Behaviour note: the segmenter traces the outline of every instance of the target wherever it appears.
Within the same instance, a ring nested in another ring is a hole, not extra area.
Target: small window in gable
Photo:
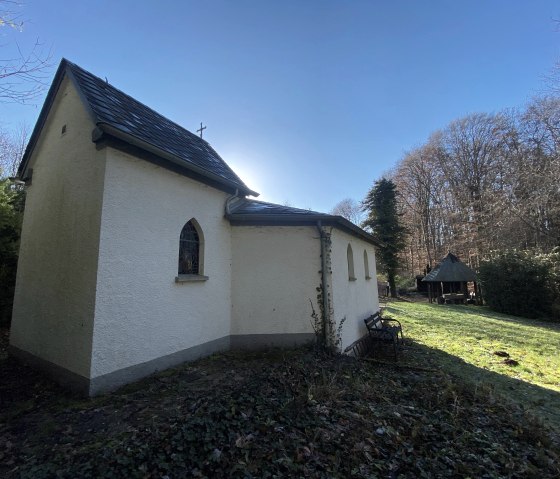
[[[352,248],[350,244],[348,244],[347,251],[348,272],[349,280],[351,281],[355,281],[356,279],[354,271],[354,267],[353,252]]]
[[[178,272],[177,282],[199,280],[204,280],[208,278],[203,275],[203,262],[204,246],[202,232],[196,220],[192,219],[185,224],[180,233]]]
[[[367,252],[365,249],[363,254],[364,260],[364,265],[365,279],[367,280],[371,279],[370,273],[369,270],[369,265]]]

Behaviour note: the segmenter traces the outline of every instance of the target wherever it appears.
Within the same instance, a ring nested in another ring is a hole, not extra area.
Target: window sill
[[[355,281],[358,279],[355,277],[349,277],[349,281]]]
[[[198,282],[206,281],[210,278],[208,276],[193,274],[183,274],[175,277],[175,283]]]

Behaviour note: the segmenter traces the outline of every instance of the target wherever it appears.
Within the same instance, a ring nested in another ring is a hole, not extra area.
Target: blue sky
[[[53,56],[52,78],[61,56],[69,59],[194,132],[202,120],[207,127],[205,138],[252,188],[260,192],[262,199],[326,212],[346,196],[360,201],[374,181],[397,163],[405,151],[424,142],[429,135],[452,120],[473,112],[492,112],[511,107],[520,107],[545,88],[542,79],[560,57],[560,32],[553,19],[560,19],[560,1],[539,1],[289,1],[88,1],[25,0],[21,15],[26,21],[23,33],[1,31],[0,43],[5,50],[16,39],[24,52],[38,38]],[[36,106],[0,105],[0,124],[8,128],[24,120],[33,126],[43,100]]]

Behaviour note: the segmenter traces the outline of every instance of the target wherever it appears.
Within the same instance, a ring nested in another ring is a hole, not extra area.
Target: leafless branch
[[[26,52],[15,42],[15,54],[0,59],[0,103],[27,103],[36,99],[48,86],[48,72],[51,66],[51,52],[46,50],[37,39],[31,50]],[[8,7],[21,6],[20,2],[4,0],[0,2],[0,28],[5,27],[16,29],[21,32],[24,24],[20,16]]]
[[[21,124],[12,131],[5,129],[0,129],[0,178],[16,176],[18,168],[26,148],[30,133],[30,129],[28,125],[24,123]]]

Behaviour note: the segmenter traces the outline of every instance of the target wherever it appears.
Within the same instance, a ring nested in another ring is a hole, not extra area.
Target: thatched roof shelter
[[[477,280],[476,273],[462,262],[454,255],[452,253],[448,253],[448,255],[444,258],[442,262],[423,278],[422,281],[427,282],[433,282],[437,283],[442,282],[476,282]]]

